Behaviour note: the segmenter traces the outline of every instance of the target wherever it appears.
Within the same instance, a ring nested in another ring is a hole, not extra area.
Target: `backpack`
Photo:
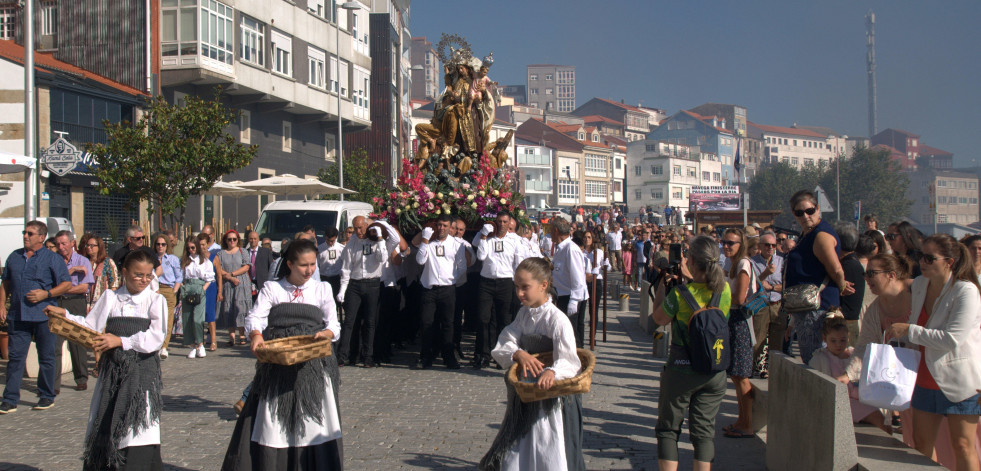
[[[719,308],[721,293],[714,293],[712,298],[706,307],[700,307],[686,285],[680,285],[677,290],[693,312],[688,325],[690,343],[681,337],[690,359],[692,368],[696,373],[711,374],[726,370],[730,364],[731,348],[729,324],[724,312]]]

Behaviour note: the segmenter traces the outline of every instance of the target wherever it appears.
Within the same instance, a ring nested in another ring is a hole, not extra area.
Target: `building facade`
[[[627,141],[642,140],[651,130],[651,115],[637,107],[623,103],[601,98],[593,98],[574,110],[573,114],[580,116],[601,116],[619,123],[623,123],[623,136]]]
[[[530,209],[542,209],[555,205],[554,190],[554,170],[555,149],[533,142],[522,139],[516,139],[516,160],[526,207]]]
[[[835,164],[838,158],[845,155],[848,150],[847,137],[833,134],[826,134],[799,127],[786,127],[765,125],[749,122],[749,137],[760,140],[765,147],[764,154],[764,163],[770,163],[783,162],[799,169],[805,166],[827,166]]]
[[[570,66],[550,64],[535,64],[527,66],[527,105],[534,108],[565,113],[571,113],[576,107],[576,75],[575,66]]]
[[[527,105],[527,87],[524,85],[504,85],[499,87],[502,96],[512,98],[514,104],[525,106]]]
[[[687,146],[694,151],[714,154],[719,159],[721,172],[719,185],[731,185],[736,183],[736,178],[734,166],[734,156],[736,144],[733,133],[725,127],[725,119],[718,117],[708,117],[688,111],[683,110],[665,119],[656,129],[647,134],[647,140],[667,142]],[[633,176],[628,172],[628,180]]]
[[[907,191],[907,198],[913,202],[910,208],[910,218],[919,224],[950,223],[966,225],[979,221],[979,180],[977,174],[927,168],[909,173],[910,185]]]
[[[649,139],[627,143],[626,155],[627,177],[627,205],[631,208],[649,207],[663,214],[666,207],[677,208],[683,218],[688,211],[688,201],[692,186],[721,185],[720,163],[706,165],[704,170],[709,172],[712,184],[703,179],[702,154],[697,147]]]
[[[412,83],[411,92],[411,99],[416,100],[422,99],[435,100],[440,94],[439,78],[443,70],[431,42],[425,37],[412,37],[410,56],[412,65],[411,72]]]

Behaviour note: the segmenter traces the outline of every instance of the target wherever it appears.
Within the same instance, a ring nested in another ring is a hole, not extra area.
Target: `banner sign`
[[[689,198],[689,211],[737,211],[741,209],[739,188],[735,186],[692,186]]]
[[[66,139],[62,135],[41,154],[42,161],[49,171],[59,176],[65,176],[69,171],[73,170],[81,159],[81,152]]]

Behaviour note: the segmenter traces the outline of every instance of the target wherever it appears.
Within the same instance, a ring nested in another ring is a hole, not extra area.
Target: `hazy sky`
[[[443,32],[464,35],[480,57],[493,50],[496,62],[489,76],[502,84],[526,84],[526,65],[539,62],[577,66],[577,106],[595,96],[665,109],[669,114],[707,102],[733,103],[748,107],[748,118],[756,123],[787,126],[794,124],[827,126],[850,136],[868,136],[865,14],[870,8],[875,12],[878,97],[878,129],[897,128],[921,135],[923,143],[955,153],[955,165],[981,164],[978,143],[981,103],[981,1],[786,1],[522,0],[472,1],[414,0],[411,5],[410,31],[413,36],[426,36],[435,44]]]

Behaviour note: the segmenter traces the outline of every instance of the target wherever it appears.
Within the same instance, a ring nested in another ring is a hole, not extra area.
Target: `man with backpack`
[[[659,465],[660,469],[678,469],[678,442],[686,412],[689,417],[689,433],[694,450],[695,469],[709,469],[714,457],[715,420],[726,391],[726,374],[731,352],[728,323],[731,294],[720,264],[720,256],[717,242],[706,236],[699,236],[692,240],[687,255],[682,264],[682,277],[691,281],[667,290],[665,282],[680,282],[668,274],[657,284],[654,305],[653,320],[659,325],[671,324],[671,342],[667,364],[661,377],[658,421],[656,427]]]

